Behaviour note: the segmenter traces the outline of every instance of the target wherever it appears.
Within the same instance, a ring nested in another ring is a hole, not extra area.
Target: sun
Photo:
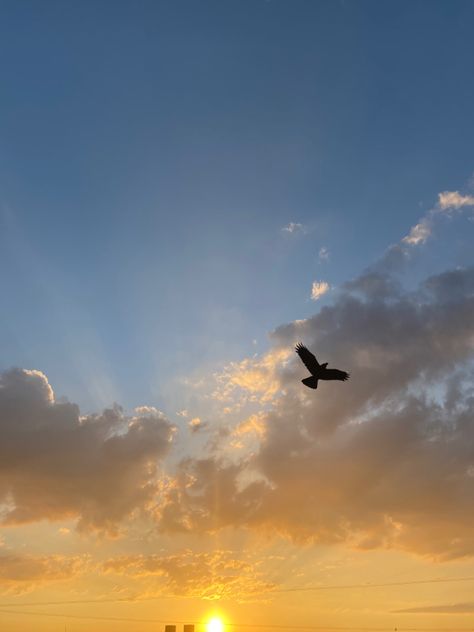
[[[212,617],[207,624],[207,632],[223,632],[224,626],[221,620],[217,617]]]

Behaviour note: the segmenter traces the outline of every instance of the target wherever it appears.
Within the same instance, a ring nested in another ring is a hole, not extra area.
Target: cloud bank
[[[398,548],[442,559],[474,555],[474,418],[473,358],[474,346],[474,268],[450,271],[427,279],[416,291],[406,292],[386,273],[368,272],[343,287],[334,303],[311,318],[279,327],[272,335],[273,349],[259,362],[271,377],[271,390],[259,385],[261,392],[273,394],[271,409],[260,412],[259,449],[238,458],[218,449],[204,458],[183,460],[161,516],[161,528],[166,531],[210,531],[230,526],[277,532],[300,542],[345,543],[359,548]],[[348,384],[326,383],[315,394],[299,384],[305,369],[298,360],[279,359],[279,350],[289,349],[299,339],[316,351],[319,360],[352,373]],[[254,392],[257,385],[250,378],[255,369],[251,362],[238,366],[240,387],[246,388],[245,368],[249,369],[249,391]]]
[[[230,364],[208,384],[207,401],[224,408],[218,423],[207,417],[205,422],[183,410],[180,414],[188,420],[188,438],[205,428],[208,446],[198,459],[191,449],[177,466],[169,464],[166,481],[160,472],[171,446],[175,427],[153,407],[141,407],[130,417],[117,407],[96,415],[81,416],[76,405],[55,400],[53,390],[42,372],[14,369],[0,375],[0,493],[2,522],[11,525],[40,520],[76,519],[80,530],[115,534],[125,520],[144,514],[153,519],[162,532],[206,533],[229,527],[250,529],[285,536],[296,542],[340,543],[361,549],[396,548],[444,560],[474,555],[474,367],[474,268],[454,269],[428,278],[415,289],[405,290],[390,272],[389,259],[421,244],[430,236],[436,216],[472,206],[473,197],[444,191],[435,207],[377,264],[335,292],[333,301],[312,317],[281,326],[272,333],[269,353]],[[315,393],[299,382],[307,374],[291,347],[300,340],[316,352],[319,361],[352,373],[349,383],[323,383]]]

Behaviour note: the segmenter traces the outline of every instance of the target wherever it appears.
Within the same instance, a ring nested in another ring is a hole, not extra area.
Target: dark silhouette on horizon
[[[306,367],[311,372],[311,377],[301,380],[304,385],[313,389],[317,389],[319,380],[335,380],[344,381],[348,380],[350,376],[347,372],[336,369],[326,369],[328,363],[319,364],[316,358],[302,343],[298,343],[295,348],[296,353],[297,353]]]

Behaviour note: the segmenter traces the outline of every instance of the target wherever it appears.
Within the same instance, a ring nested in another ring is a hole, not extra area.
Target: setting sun
[[[222,621],[218,618],[217,617],[213,617],[207,624],[207,632],[223,632],[223,628],[224,628]]]

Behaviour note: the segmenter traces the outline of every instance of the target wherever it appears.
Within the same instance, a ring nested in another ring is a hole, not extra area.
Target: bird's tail
[[[318,380],[316,377],[312,376],[301,380],[304,385],[308,387],[313,389],[317,389],[318,385]]]

